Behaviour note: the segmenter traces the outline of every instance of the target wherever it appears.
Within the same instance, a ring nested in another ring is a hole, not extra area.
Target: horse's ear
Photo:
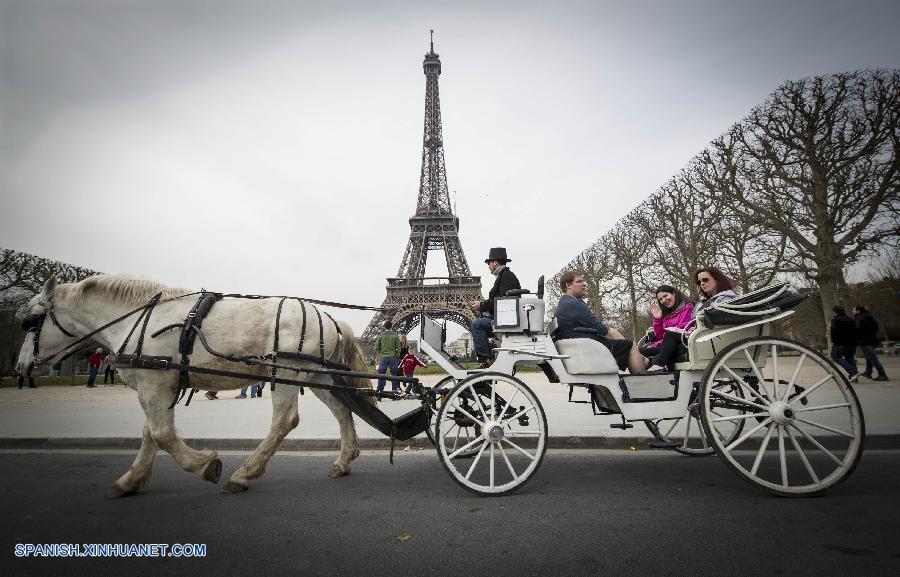
[[[53,296],[57,285],[57,280],[55,276],[51,276],[45,283],[42,290],[42,293],[45,300]]]

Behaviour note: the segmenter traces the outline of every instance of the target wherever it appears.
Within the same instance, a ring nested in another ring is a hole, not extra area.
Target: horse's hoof
[[[115,499],[134,494],[136,491],[125,489],[115,484],[114,484],[110,492],[106,496],[107,499]]]
[[[328,474],[330,478],[337,478],[348,475],[350,473],[349,469],[346,469],[335,464],[331,469]]]
[[[230,481],[222,488],[221,492],[225,494],[231,494],[243,492],[248,490],[249,486],[234,482],[235,481]]]
[[[214,484],[218,483],[222,470],[222,463],[220,459],[216,458],[207,464],[202,473],[202,478]]]

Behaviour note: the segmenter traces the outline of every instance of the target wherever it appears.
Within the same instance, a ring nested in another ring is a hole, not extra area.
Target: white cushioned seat
[[[556,342],[556,346],[560,354],[571,356],[567,359],[562,359],[563,364],[569,374],[575,375],[580,374],[618,374],[618,366],[609,349],[599,342],[592,339],[564,339]]]

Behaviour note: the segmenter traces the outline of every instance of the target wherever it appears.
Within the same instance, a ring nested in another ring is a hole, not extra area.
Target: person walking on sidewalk
[[[104,385],[108,384],[115,385],[115,371],[114,367],[116,360],[116,355],[111,350],[110,353],[104,357],[103,363],[104,365]]]
[[[834,306],[833,311],[835,315],[831,322],[831,337],[832,343],[831,358],[848,372],[850,381],[855,383],[859,380],[859,375],[855,356],[857,343],[856,322],[847,315],[843,306]]]
[[[400,362],[404,376],[408,378],[413,378],[415,369],[417,366],[426,367],[427,365],[423,362],[407,347],[407,352]],[[407,383],[406,393],[408,394],[412,392],[413,383]]]
[[[861,374],[867,378],[877,381],[888,381],[885,370],[877,356],[875,348],[878,344],[877,334],[879,330],[879,326],[877,322],[870,312],[863,305],[857,305],[853,307],[853,312],[856,325],[856,329],[857,343],[861,350],[866,361],[865,371]],[[873,369],[878,372],[878,376],[873,379]]]
[[[97,348],[94,353],[90,356],[88,360],[89,376],[87,384],[87,387],[91,388],[95,387],[94,382],[101,366],[102,358],[103,360],[102,352],[103,352],[102,348]]]
[[[262,393],[265,386],[265,382],[259,382],[254,384],[250,387],[251,393],[251,398],[262,398]],[[248,387],[242,387],[239,394],[235,398],[247,399],[247,391]]]
[[[399,336],[395,331],[391,330],[393,325],[391,321],[386,321],[384,324],[385,331],[380,334],[375,343],[375,352],[378,358],[378,362],[377,373],[383,376],[378,379],[376,399],[380,400],[383,395],[383,391],[386,383],[384,376],[388,369],[393,377],[399,376],[398,370],[399,358],[399,353],[401,348]],[[399,388],[399,382],[392,378],[392,391],[396,394]]]

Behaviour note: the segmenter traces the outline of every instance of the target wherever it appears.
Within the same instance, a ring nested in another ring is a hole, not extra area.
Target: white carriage
[[[755,486],[782,496],[815,495],[844,480],[855,468],[863,451],[864,425],[860,404],[844,372],[820,353],[796,342],[769,335],[772,323],[794,313],[790,308],[803,299],[782,283],[700,311],[696,328],[686,338],[688,357],[676,364],[674,372],[621,374],[609,350],[596,340],[585,338],[554,341],[555,319],[545,327],[542,287],[536,296],[525,291],[496,300],[494,330],[501,338],[495,362],[486,370],[465,369],[443,350],[444,328],[424,314],[421,320],[421,348],[449,373],[432,392],[435,415],[428,435],[434,440],[441,462],[453,479],[467,490],[484,495],[505,495],[524,485],[538,470],[548,446],[547,417],[535,392],[514,375],[518,366],[538,365],[552,382],[569,386],[569,400],[573,391],[583,390],[595,414],[620,415],[622,421],[611,426],[627,429],[642,421],[656,438],[650,446],[673,449],[689,455],[717,454],[732,470]]]

